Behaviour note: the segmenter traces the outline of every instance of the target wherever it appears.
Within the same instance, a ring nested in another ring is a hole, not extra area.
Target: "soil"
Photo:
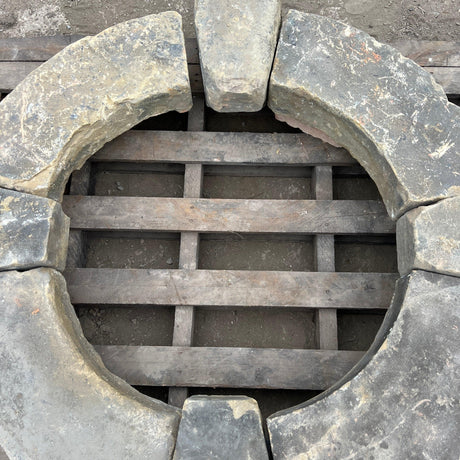
[[[17,0],[13,2],[9,0],[0,0],[0,37],[13,37],[63,34],[94,34],[114,24],[133,18],[170,10],[178,11],[183,17],[183,27],[186,37],[195,37],[193,22],[193,0],[113,0],[109,2],[102,0]],[[390,42],[398,39],[437,40],[458,40],[460,35],[460,20],[458,0],[282,0],[283,14],[290,8],[331,17],[350,24],[367,32],[383,42]]]

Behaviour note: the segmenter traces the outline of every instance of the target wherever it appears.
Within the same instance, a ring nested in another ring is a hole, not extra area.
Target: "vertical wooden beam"
[[[319,348],[333,350],[338,348],[337,313],[336,309],[318,309],[316,312],[316,337]],[[331,272],[335,271],[334,235],[316,235],[314,238],[314,247],[315,265],[316,271],[325,272]],[[332,166],[316,166],[313,171],[312,190],[313,199],[321,200],[333,200],[333,194],[332,171]]]
[[[192,346],[193,342],[194,316],[194,307],[186,306],[176,306],[175,311],[175,318],[173,334],[173,346]],[[179,268],[192,270],[197,269],[198,263],[199,233],[195,232],[182,232],[181,236],[179,262]],[[184,197],[189,198],[201,198],[203,174],[203,166],[200,164],[186,164],[184,178]],[[201,96],[194,96],[193,106],[188,115],[188,131],[202,131],[204,128],[204,98]],[[169,390],[168,400],[169,404],[182,408],[184,402],[188,395],[188,389],[184,387],[171,387]]]
[[[70,230],[69,237],[69,241],[66,266],[69,268],[74,268],[85,267],[86,261],[86,246],[85,235],[82,231],[76,230]],[[74,195],[88,195],[91,183],[91,164],[88,160],[82,167],[81,169],[73,172],[70,179],[70,189],[69,194]]]

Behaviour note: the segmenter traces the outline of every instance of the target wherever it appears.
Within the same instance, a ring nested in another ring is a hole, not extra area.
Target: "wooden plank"
[[[14,89],[25,77],[39,66],[41,62],[20,61],[16,62],[0,62],[0,91],[8,92]]]
[[[58,52],[68,45],[71,41],[70,36],[59,35],[55,36],[26,38],[0,38],[0,61],[45,61],[52,57]]]
[[[460,94],[460,67],[425,67],[424,69],[431,73],[436,81],[444,90],[447,95],[456,95]]]
[[[397,274],[361,273],[291,272],[269,271],[207,270],[187,270],[109,269],[78,268],[65,271],[71,301],[76,304],[163,305],[182,305],[228,307],[265,307],[387,309],[392,297]]]
[[[63,210],[71,219],[71,228],[83,230],[135,230],[221,232],[255,233],[344,234],[362,233],[367,234],[383,234],[395,232],[395,224],[388,216],[383,204],[378,201],[354,201],[336,200],[326,201],[304,200],[250,200],[140,197],[81,196],[65,196],[63,202]]]
[[[95,346],[107,368],[133,385],[208,387],[322,390],[328,388],[352,368],[365,353],[357,351],[338,351],[291,349],[261,349],[239,348],[195,347],[112,346]]]
[[[456,41],[436,41],[414,40],[398,40],[390,44],[405,56],[413,60],[422,66],[460,66],[460,42]]]
[[[83,231],[71,229],[69,235],[69,241],[68,246],[66,266],[69,268],[85,267],[86,263],[86,236]],[[69,193],[72,195],[88,195],[91,185],[91,163],[86,162],[81,169],[73,172],[70,178],[70,188]]]
[[[336,148],[306,134],[270,133],[245,133],[140,131],[127,132],[110,142],[92,157],[92,161],[143,162],[159,162],[215,164],[265,164],[306,165],[319,164],[352,165],[357,163],[345,149]]]
[[[338,347],[337,309],[323,309],[321,308],[316,311],[316,340],[320,349],[336,350]],[[334,235],[315,235],[314,242],[315,269],[320,272],[335,272],[335,260],[334,239]],[[331,200],[333,197],[333,175],[331,166],[317,166],[313,168],[312,187],[312,194],[315,199],[320,200]]]
[[[173,346],[192,346],[193,342],[194,322],[194,306],[179,306],[175,306],[175,313],[173,334],[173,338],[172,342]],[[198,269],[198,251],[200,238],[199,233],[193,232],[181,233],[181,237],[179,261],[179,268],[184,269]],[[184,197],[201,198],[203,179],[203,166],[200,164],[187,164],[185,167],[184,180]],[[187,129],[190,131],[200,131],[204,129],[205,121],[205,104],[203,95],[193,96],[193,107],[188,113],[188,122]],[[171,387],[168,393],[168,403],[181,409],[188,395],[188,389],[185,387]]]

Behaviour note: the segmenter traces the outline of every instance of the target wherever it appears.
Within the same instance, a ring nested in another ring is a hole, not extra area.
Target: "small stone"
[[[40,66],[25,79],[0,104],[0,186],[60,200],[67,180],[72,171],[81,167],[88,158],[110,140],[147,118],[173,110],[188,111],[192,104],[181,17],[176,12],[166,12],[127,21],[112,27],[94,36],[86,37],[70,45]]]
[[[460,197],[440,201],[434,205],[416,208],[407,213],[398,220],[397,225],[398,268],[401,275],[405,275],[415,268],[449,275],[460,276]]]
[[[257,403],[254,399],[243,396],[193,396],[185,400],[182,417],[179,427],[178,437],[174,456],[174,460],[231,460],[235,459],[260,460],[267,460],[268,456],[261,424],[261,415]]]
[[[230,2],[226,0],[196,0],[195,22],[207,105],[219,112],[252,112],[261,110],[265,103],[268,81],[275,51],[281,13],[280,0],[238,0]]]
[[[69,234],[69,218],[63,213],[60,203],[44,198],[0,188],[0,270],[25,269],[40,267],[51,267],[62,271],[65,267]]]
[[[172,455],[180,414],[178,410],[139,393],[105,368],[99,356],[85,339],[66,291],[65,281],[61,274],[47,267],[18,273],[14,271],[0,273],[0,352],[2,369],[0,391],[0,437],[2,445],[11,458],[48,459],[136,460],[169,459]]]
[[[167,266],[168,265],[172,265],[173,264],[173,260],[172,258],[168,258],[166,261]]]
[[[331,139],[337,145],[345,147],[368,172],[378,187],[390,216],[395,219],[410,209],[449,197],[460,195],[460,108],[449,102],[443,91],[430,74],[389,46],[378,42],[364,32],[329,18],[290,10],[282,26],[269,86],[269,105],[278,117],[324,139]]]
[[[398,281],[394,298],[389,313],[397,317],[396,321],[385,324],[385,334],[379,331],[380,343],[365,357],[360,369],[354,371],[351,379],[346,377],[333,391],[328,391],[314,401],[279,412],[268,418],[267,423],[270,434],[273,456],[278,460],[301,458],[314,460],[354,458],[358,459],[457,458],[460,451],[460,439],[458,435],[460,380],[458,376],[460,315],[460,280],[455,277],[420,271],[414,272]]]

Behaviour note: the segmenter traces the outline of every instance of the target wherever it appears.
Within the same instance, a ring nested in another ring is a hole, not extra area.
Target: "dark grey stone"
[[[268,104],[279,118],[347,149],[364,167],[376,183],[391,217],[395,219],[411,208],[460,194],[460,108],[448,102],[443,91],[430,74],[389,46],[380,43],[362,31],[328,18],[290,10],[283,23],[270,81]]]
[[[244,460],[267,460],[268,456],[261,424],[261,415],[256,401],[252,398],[241,396],[192,396],[185,401],[182,418],[179,428],[174,460]]]
[[[60,200],[67,180],[72,171],[81,167],[87,159],[107,142],[146,118],[172,110],[188,111],[192,104],[181,17],[176,12],[167,12],[127,21],[112,27],[95,36],[86,37],[67,47],[39,67],[20,83],[0,104],[0,186]]]
[[[331,393],[304,404],[273,415],[267,420],[274,459],[323,459],[327,458],[382,459],[413,459],[430,458],[456,460],[460,451],[460,439],[458,435],[460,426],[460,346],[460,280],[455,277],[419,271],[414,271],[398,282],[389,315],[400,312],[393,326],[387,325],[389,332],[368,364],[350,380]]]
[[[0,188],[0,270],[25,269],[39,267],[51,267],[61,271],[65,269],[69,231],[69,219],[63,212],[59,203],[49,199]]]
[[[100,358],[84,337],[68,296],[64,279],[60,273],[48,268],[40,268],[19,273],[14,271],[0,273],[0,353],[1,367],[0,390],[0,439],[3,448],[12,459],[83,460],[169,459],[172,455],[181,411],[139,393],[104,367]]]
[[[456,276],[460,276],[460,197],[443,200],[430,206],[416,208],[407,213],[398,220],[397,225],[398,268],[401,275],[405,275],[414,269],[419,269]]]
[[[275,51],[281,12],[281,1],[275,0],[196,0],[195,22],[207,105],[219,112],[251,112],[261,110],[265,103],[268,81]]]

